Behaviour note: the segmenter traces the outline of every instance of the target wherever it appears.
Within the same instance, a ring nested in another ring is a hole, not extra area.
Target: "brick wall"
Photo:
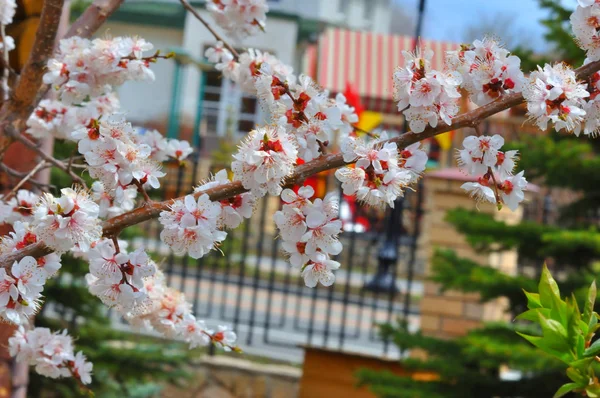
[[[517,256],[515,251],[510,251],[488,255],[477,253],[472,249],[463,236],[444,220],[447,211],[459,207],[467,209],[477,209],[482,212],[494,214],[494,218],[517,224],[521,218],[521,211],[513,212],[506,208],[498,212],[494,206],[486,204],[477,205],[460,187],[468,179],[456,169],[448,169],[427,174],[425,185],[425,205],[426,213],[420,246],[424,248],[427,260],[426,276],[430,273],[431,258],[436,248],[449,248],[455,250],[458,255],[500,269],[505,273],[512,274],[516,272]],[[471,329],[478,327],[482,321],[489,321],[506,319],[505,309],[507,303],[503,300],[498,300],[484,304],[480,303],[478,295],[452,291],[441,292],[437,284],[425,281],[424,294],[421,304],[421,330],[427,335],[445,338],[450,338],[464,335]]]

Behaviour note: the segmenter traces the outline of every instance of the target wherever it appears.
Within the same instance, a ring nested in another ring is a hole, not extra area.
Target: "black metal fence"
[[[239,345],[247,351],[262,355],[292,360],[301,360],[300,346],[307,345],[396,357],[398,353],[394,346],[379,338],[377,324],[405,318],[411,330],[417,328],[418,302],[422,289],[420,279],[423,269],[416,249],[422,212],[421,193],[407,192],[406,197],[396,202],[395,209],[375,209],[349,202],[331,176],[322,176],[320,183],[338,194],[340,199],[340,214],[345,232],[339,237],[345,248],[336,260],[342,264],[336,274],[336,283],[330,287],[319,286],[313,289],[306,287],[298,269],[292,269],[281,252],[273,215],[281,205],[278,197],[265,197],[258,202],[254,216],[229,234],[221,249],[197,260],[174,256],[159,238],[161,227],[156,219],[144,225],[142,234],[131,242],[134,247],[143,246],[153,255],[167,275],[169,284],[183,291],[193,304],[196,315],[210,324],[219,323],[232,325],[240,337]],[[162,191],[162,199],[183,195],[189,191],[191,183],[207,177],[205,164],[196,157],[190,160],[186,167],[169,169],[166,183]]]

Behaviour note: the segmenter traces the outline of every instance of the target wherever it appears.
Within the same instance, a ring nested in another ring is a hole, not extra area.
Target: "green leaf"
[[[579,337],[583,337],[587,332],[587,325],[583,325],[586,330],[582,330],[581,314],[579,309],[574,295],[572,294],[571,298],[567,301],[566,306],[566,314],[567,316],[566,323],[568,344],[573,348],[577,348],[579,339]]]
[[[585,339],[583,335],[578,335],[576,341],[575,350],[577,358],[579,358],[583,357],[585,349]]]
[[[563,325],[558,321],[553,319],[545,318],[541,313],[537,313],[540,320],[540,324],[542,328],[544,338],[554,341],[556,340],[556,345],[567,345],[567,331]]]
[[[523,291],[527,298],[527,306],[531,311],[531,309],[542,308],[542,305],[540,301],[540,295],[536,293],[531,293],[524,290]]]
[[[530,309],[522,313],[515,317],[515,320],[526,320],[538,323],[539,321],[539,313],[545,310],[547,312],[544,314],[547,318],[550,314],[550,311],[547,309],[543,309],[537,308],[539,309]]]
[[[550,355],[554,356],[565,363],[569,365],[571,364],[572,358],[569,354],[568,347],[566,351],[565,351],[564,347],[558,348],[554,346],[544,337],[527,335],[518,331],[517,334],[524,338],[533,345],[538,348]]]
[[[596,299],[597,289],[595,279],[591,285],[588,291],[588,295],[587,300],[585,303],[583,315],[582,320],[587,324],[589,324],[593,313],[593,309]]]
[[[592,315],[588,325],[588,333],[593,333],[595,332],[598,325],[598,318],[596,313],[594,312]]]
[[[578,385],[582,385],[584,386],[588,384],[588,380],[589,380],[586,374],[581,372],[580,370],[576,369],[573,367],[569,367],[566,371],[567,376]]]
[[[553,297],[558,297],[560,300],[560,291],[556,282],[553,278],[548,269],[545,263],[544,264],[539,284],[539,293],[541,305],[546,308],[552,308]]]
[[[597,340],[592,344],[584,351],[583,355],[586,357],[594,357],[600,354],[600,340]]]
[[[577,360],[571,363],[570,362],[570,367],[579,369],[583,372],[594,362],[594,358],[585,358]]]
[[[577,388],[578,388],[578,384],[574,383],[567,383],[560,387],[558,391],[554,394],[553,398],[558,398],[563,397],[563,396]]]

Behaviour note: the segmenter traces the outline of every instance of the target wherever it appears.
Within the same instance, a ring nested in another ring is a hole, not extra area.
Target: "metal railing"
[[[281,251],[273,216],[281,205],[278,197],[265,197],[258,202],[253,217],[229,234],[221,248],[198,260],[173,255],[159,237],[161,227],[156,219],[146,223],[131,244],[135,247],[143,246],[158,262],[167,276],[169,284],[183,291],[194,307],[195,314],[210,323],[219,322],[231,324],[240,335],[240,345],[246,350],[257,354],[285,359],[301,359],[302,352],[298,347],[306,345],[395,357],[399,355],[393,346],[379,338],[376,325],[406,316],[409,327],[414,330],[418,324],[418,301],[422,288],[420,280],[424,267],[417,255],[418,225],[422,218],[421,195],[407,191],[407,196],[396,202],[396,209],[375,209],[348,202],[335,182],[325,175],[330,191],[335,191],[340,200],[340,215],[346,231],[339,237],[345,248],[336,259],[342,265],[336,273],[336,283],[330,287],[319,286],[313,289],[305,287],[299,270],[291,268]],[[170,169],[161,199],[184,195],[189,189],[189,181],[200,181],[200,161],[197,157],[190,160],[186,168]],[[409,275],[416,275],[411,291],[407,291]]]

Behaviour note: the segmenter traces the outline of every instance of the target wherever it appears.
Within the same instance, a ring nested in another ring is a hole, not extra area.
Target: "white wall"
[[[356,30],[372,31],[378,33],[389,33],[391,18],[391,9],[390,0],[328,0],[320,2],[319,16],[317,18],[336,25]],[[369,18],[365,18],[365,9],[368,7],[372,9]]]
[[[123,111],[126,112],[128,120],[135,124],[150,121],[161,121],[167,119],[171,100],[171,94],[174,65],[174,60],[160,60],[150,66],[156,76],[156,80],[150,83],[144,82],[126,82],[118,91]],[[168,49],[175,47],[181,47],[183,40],[183,31],[172,28],[156,27],[116,22],[107,22],[97,36],[102,37],[107,34],[113,37],[120,36],[139,36],[154,44],[154,48],[166,53]]]

